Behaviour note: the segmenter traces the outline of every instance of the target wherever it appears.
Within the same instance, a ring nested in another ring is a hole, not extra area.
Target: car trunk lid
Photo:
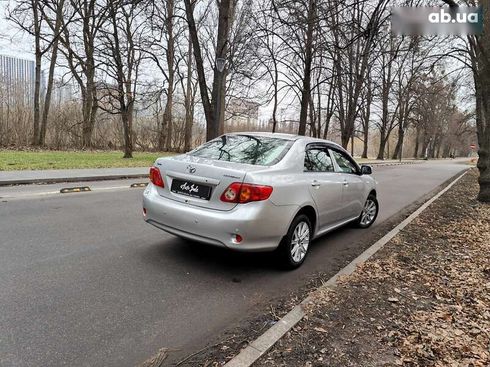
[[[164,188],[158,187],[157,189],[160,195],[169,199],[194,206],[224,211],[233,209],[237,204],[235,203],[224,202],[220,200],[221,195],[230,184],[234,182],[243,182],[247,172],[263,169],[263,167],[210,159],[183,154],[182,155],[158,159],[156,162],[156,166],[160,171],[165,184]]]

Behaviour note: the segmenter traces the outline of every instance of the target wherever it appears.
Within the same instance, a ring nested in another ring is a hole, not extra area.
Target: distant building
[[[258,117],[259,103],[239,98],[232,98],[229,102],[226,108],[225,121],[225,131],[233,131],[258,130]]]
[[[0,55],[0,101],[11,103],[16,101],[18,102],[31,103],[34,97],[35,79],[35,62],[31,60],[5,55]],[[44,84],[44,78],[41,78],[41,95],[43,94]]]

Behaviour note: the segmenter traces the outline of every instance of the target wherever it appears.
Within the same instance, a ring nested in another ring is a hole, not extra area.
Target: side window
[[[332,161],[327,149],[320,147],[314,147],[307,149],[305,153],[304,170],[308,172],[334,172],[334,169]]]
[[[346,173],[357,173],[357,169],[356,167],[345,154],[334,150],[330,150],[331,153],[333,158],[337,163],[339,167],[341,172]]]

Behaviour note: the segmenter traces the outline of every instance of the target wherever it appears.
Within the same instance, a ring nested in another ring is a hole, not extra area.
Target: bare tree
[[[60,41],[63,46],[60,50],[63,54],[66,62],[71,74],[78,84],[81,91],[82,99],[82,147],[92,147],[92,137],[94,129],[98,107],[97,91],[96,70],[97,66],[95,57],[98,34],[106,21],[108,8],[95,0],[70,0],[70,10],[73,14],[70,16],[73,20],[72,25],[63,24],[63,30]]]
[[[279,67],[282,50],[281,49],[282,44],[275,34],[277,21],[275,17],[271,16],[271,7],[269,2],[265,2],[261,8],[253,14],[255,15],[254,23],[257,32],[258,46],[253,50],[256,61],[264,70],[264,75],[267,75],[270,82],[269,87],[266,92],[270,97],[266,99],[266,103],[273,103],[271,120],[272,124],[272,132],[276,132],[278,123],[277,112],[278,112],[280,87],[280,74]]]
[[[329,19],[329,23],[332,30],[332,39],[331,52],[335,71],[336,85],[337,111],[341,133],[341,144],[345,148],[354,133],[356,120],[359,114],[359,99],[364,87],[364,83],[371,58],[371,53],[375,51],[375,46],[377,38],[389,16],[387,9],[388,1],[380,0],[375,3],[353,1],[351,4],[336,3]]]
[[[108,80],[104,85],[100,107],[110,113],[119,115],[122,123],[124,140],[124,158],[132,158],[133,148],[133,120],[139,73],[139,69],[143,52],[141,48],[142,40],[145,36],[144,32],[145,24],[144,19],[139,16],[143,13],[144,2],[131,2],[107,0],[108,16],[108,25],[101,29],[101,43],[99,52]]]
[[[174,94],[176,86],[176,80],[175,75],[180,59],[176,58],[175,50],[179,40],[177,35],[182,30],[174,28],[181,25],[176,24],[177,14],[174,0],[159,0],[152,3],[145,15],[148,17],[152,36],[145,40],[146,52],[159,70],[163,77],[164,86],[165,104],[161,122],[159,126],[158,149],[163,150],[172,150]]]
[[[371,72],[367,72],[366,85],[364,90],[362,98],[361,111],[360,115],[363,134],[363,149],[361,157],[364,158],[368,158],[369,136],[370,123],[371,115],[371,107],[374,98],[373,93],[373,87],[371,76]]]
[[[187,59],[186,63],[187,65],[187,69],[185,79],[186,83],[186,87],[182,86],[184,92],[185,102],[185,117],[184,140],[184,147],[183,149],[185,153],[191,149],[192,139],[192,132],[194,117],[195,96],[197,89],[195,85],[193,85],[193,69],[192,46],[192,42],[190,38],[188,40]],[[181,78],[182,84],[184,79],[185,78]]]

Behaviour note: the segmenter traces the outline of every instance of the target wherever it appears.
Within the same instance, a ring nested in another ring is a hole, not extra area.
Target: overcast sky
[[[27,36],[22,34],[17,29],[13,27],[11,23],[6,20],[6,13],[8,4],[14,4],[14,0],[0,0],[0,53],[30,59],[34,59],[31,48],[31,43]]]

